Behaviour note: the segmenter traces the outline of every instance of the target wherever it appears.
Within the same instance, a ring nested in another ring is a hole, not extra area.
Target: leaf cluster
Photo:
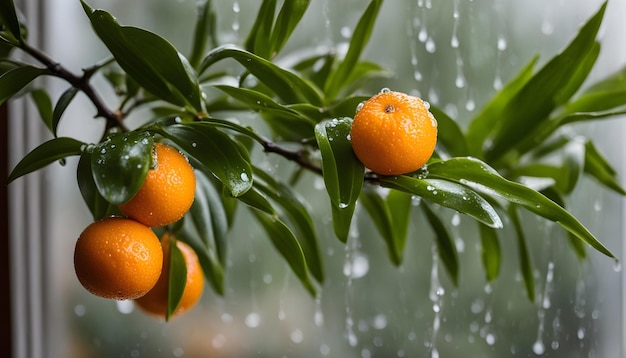
[[[497,278],[501,264],[499,236],[504,221],[512,224],[517,238],[522,272],[530,300],[534,298],[531,258],[519,217],[520,208],[561,225],[569,234],[573,250],[583,259],[586,244],[610,257],[615,257],[567,210],[566,199],[583,175],[591,176],[608,189],[623,195],[614,170],[589,139],[565,131],[574,123],[609,118],[625,113],[626,74],[623,70],[580,91],[599,54],[601,44],[595,40],[607,3],[582,28],[567,48],[536,71],[537,58],[533,58],[471,121],[466,131],[440,109],[430,108],[439,122],[439,144],[428,165],[417,172],[389,178],[368,172],[353,154],[348,136],[356,106],[367,98],[357,91],[369,79],[389,75],[385,68],[361,58],[372,32],[383,0],[372,0],[362,13],[344,57],[330,52],[302,58],[290,68],[278,65],[282,50],[305,13],[310,1],[263,1],[243,47],[219,43],[215,32],[217,17],[211,1],[199,1],[191,52],[185,56],[163,37],[144,29],[119,24],[112,15],[80,1],[93,30],[111,55],[76,76],[36,48],[30,47],[11,0],[0,5],[0,44],[8,50],[0,53],[0,103],[27,92],[53,138],[41,144],[18,163],[8,178],[9,182],[68,156],[80,156],[76,178],[84,200],[95,220],[118,212],[116,206],[131,198],[141,185],[151,165],[151,149],[154,141],[164,141],[184,151],[197,171],[196,201],[182,221],[168,228],[197,251],[204,273],[216,292],[223,294],[229,231],[234,224],[235,211],[241,206],[248,208],[273,245],[303,285],[314,296],[325,277],[319,239],[309,207],[294,185],[304,172],[322,175],[329,200],[336,237],[346,244],[356,206],[361,204],[387,246],[390,262],[401,265],[414,215],[423,215],[434,235],[438,254],[453,283],[458,284],[460,267],[456,247],[442,216],[448,209],[465,215],[477,223],[486,277],[489,282]],[[93,102],[97,116],[107,121],[106,129],[99,143],[85,143],[77,139],[57,136],[58,123],[78,92],[82,92]],[[251,158],[257,148],[296,164],[288,180],[277,179],[265,168],[254,165]],[[33,80],[43,75],[65,79],[69,87],[54,103],[45,89],[34,87]],[[101,74],[118,95],[117,107],[103,102],[89,81],[94,74]],[[124,118],[139,108],[149,108],[153,116],[136,128],[128,128]],[[246,126],[223,116],[253,111],[257,122]],[[14,48],[29,54],[33,63],[17,62],[10,57]],[[184,287],[172,285],[170,297],[179,297]],[[217,64],[229,60],[235,65],[227,71]],[[261,124],[271,129],[270,138],[261,134]]]

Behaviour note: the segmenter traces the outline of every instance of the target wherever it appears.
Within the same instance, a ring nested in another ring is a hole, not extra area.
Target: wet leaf
[[[469,216],[491,227],[499,228],[502,227],[502,222],[492,205],[473,190],[465,186],[450,181],[437,179],[422,179],[405,176],[396,176],[394,177],[385,177],[380,179],[381,185],[389,188],[403,191],[420,197],[429,201],[454,210]]]
[[[196,123],[178,124],[158,126],[155,130],[174,142],[179,146],[194,160],[205,167],[223,183],[234,197],[242,195],[252,187],[252,171],[248,154],[235,140],[209,123],[197,122]]]
[[[153,139],[150,134],[143,132],[129,132],[112,135],[103,142],[94,145],[91,161],[91,166],[94,180],[100,194],[110,203],[118,205],[130,200],[137,192],[142,185],[152,164],[153,144]]]
[[[270,39],[270,48],[269,57],[275,57],[282,49],[307,10],[310,0],[293,0],[283,2],[283,5],[280,10],[273,27]]]
[[[93,177],[91,162],[92,154],[90,150],[84,150],[81,155],[77,168],[77,182],[83,199],[90,211],[94,220],[99,220],[107,216],[112,215],[115,210],[115,206],[108,202],[99,192]]]
[[[53,162],[63,159],[69,156],[80,155],[85,144],[75,139],[66,137],[60,137],[46,141],[31,151],[21,159],[8,176],[7,183],[10,183],[20,177],[42,168]]]
[[[442,145],[450,156],[463,156],[469,154],[466,139],[457,122],[451,118],[437,107],[431,105],[430,111],[436,119],[438,124],[437,138],[438,144]]]
[[[321,153],[323,177],[326,189],[330,199],[333,218],[333,225],[335,234],[341,242],[346,242],[356,203],[362,189],[364,174],[364,166],[356,157],[352,149],[351,143],[348,138],[352,123],[351,118],[344,118],[321,122],[315,128],[315,136]]]
[[[403,220],[405,224],[405,228],[397,228],[394,224],[394,219],[391,212],[391,207],[381,196],[377,191],[371,188],[365,188],[360,195],[360,202],[366,210],[370,218],[375,225],[379,233],[385,241],[390,259],[394,265],[399,266],[402,262],[404,246],[408,224],[408,220]],[[403,238],[397,237],[402,234],[405,234]],[[406,212],[407,217],[410,211]],[[399,213],[404,216],[405,213]],[[401,220],[399,218],[395,220]]]
[[[211,41],[214,48],[217,46],[216,40],[216,15],[211,0],[205,0],[196,2],[197,15],[192,43],[191,53],[189,56],[189,63],[193,68],[197,68],[200,64],[207,47],[207,42]]]
[[[600,252],[610,257],[616,257],[569,212],[540,193],[524,185],[510,181],[502,177],[492,168],[485,163],[477,159],[469,157],[460,157],[433,163],[429,165],[429,176],[458,182],[469,187],[482,194],[501,198],[511,203],[519,205],[540,216],[557,223]]]

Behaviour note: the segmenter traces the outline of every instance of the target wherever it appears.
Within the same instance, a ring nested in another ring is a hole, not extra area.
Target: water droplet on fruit
[[[382,88],[379,93],[381,94],[390,93],[391,91],[390,89],[385,87],[386,88]]]
[[[356,112],[359,112],[364,106],[364,102],[362,102],[358,104],[356,108]]]
[[[429,102],[425,101],[423,101],[423,103],[426,109],[429,110],[431,106]]]

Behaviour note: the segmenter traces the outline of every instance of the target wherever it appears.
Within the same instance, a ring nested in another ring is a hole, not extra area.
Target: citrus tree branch
[[[31,46],[27,43],[23,43],[19,46],[22,50],[46,66],[52,75],[65,80],[73,86],[84,93],[96,107],[97,112],[95,117],[101,117],[107,120],[107,129],[116,126],[125,127],[122,121],[122,114],[112,111],[104,102],[89,82],[93,74],[101,67],[113,60],[109,59],[84,70],[82,76],[78,76],[74,74],[40,50]]]

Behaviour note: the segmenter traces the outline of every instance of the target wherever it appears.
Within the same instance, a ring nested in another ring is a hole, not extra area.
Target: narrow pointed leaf
[[[520,72],[499,91],[471,121],[468,128],[466,136],[469,148],[473,155],[480,155],[483,150],[483,145],[486,139],[492,132],[498,122],[501,118],[502,112],[507,104],[532,77],[533,73],[534,67],[538,60],[538,56],[535,56],[528,64],[524,66]]]
[[[346,81],[350,76],[362,53],[369,40],[371,34],[379,11],[382,4],[382,0],[372,0],[361,17],[353,33],[348,50],[345,57],[341,62],[335,71],[331,73],[324,87],[324,91],[328,98],[334,99],[344,87]]]
[[[263,212],[269,215],[277,215],[277,214],[272,205],[265,196],[265,195],[260,192],[254,186],[245,193],[236,198],[241,201],[247,205],[258,210]]]
[[[128,132],[114,135],[94,146],[91,162],[93,177],[99,192],[110,203],[118,205],[130,200],[137,192],[142,185],[152,164],[153,140],[149,134],[144,132]]]
[[[225,45],[212,50],[204,59],[200,67],[199,73],[202,74],[205,70],[218,61],[228,58],[235,60],[243,66],[261,82],[271,90],[281,99],[289,104],[305,102],[320,106],[322,102],[321,95],[318,89],[304,79],[297,75],[280,67],[265,59],[250,52],[236,48],[231,45]]]
[[[399,266],[402,261],[402,253],[395,240],[394,230],[391,213],[387,204],[379,194],[374,190],[367,189],[369,190],[363,190],[360,197],[360,202],[366,210],[371,220],[384,240],[391,260],[394,265]]]
[[[112,213],[114,206],[107,201],[99,192],[94,180],[91,164],[92,153],[88,150],[84,150],[81,155],[77,168],[77,182],[83,199],[90,211],[94,220],[98,220],[110,215]]]
[[[263,211],[253,210],[253,213],[263,227],[274,246],[287,262],[302,284],[312,296],[316,296],[316,289],[309,276],[308,268],[305,259],[302,249],[292,231],[281,221],[275,216],[269,215]]]
[[[53,162],[63,159],[69,156],[80,155],[85,144],[75,139],[66,137],[60,137],[49,140],[43,143],[28,153],[14,168],[9,175],[7,181],[9,183],[18,178],[25,175],[42,168]]]
[[[626,195],[626,191],[619,183],[616,178],[616,171],[597,149],[592,141],[587,141],[585,144],[584,172],[597,180],[606,187],[622,195]]]
[[[263,0],[261,6],[257,12],[257,16],[245,42],[245,46],[246,50],[259,56],[264,58],[268,58],[271,51],[270,39],[276,8],[277,0]]]
[[[502,255],[498,237],[497,230],[480,223],[479,222],[479,227],[481,242],[481,257],[486,276],[487,282],[493,282],[498,276],[500,271]],[[576,241],[583,242],[578,240]]]
[[[186,59],[181,55],[171,43],[156,34],[140,28],[127,26],[120,26],[112,15],[102,10],[94,10],[81,0],[83,7],[91,22],[93,28],[100,39],[107,47],[115,59],[125,72],[144,88],[159,98],[174,104],[193,109],[198,112],[202,111],[199,83]]]
[[[315,279],[322,284],[324,277],[322,258],[318,243],[318,239],[313,221],[306,206],[303,198],[289,186],[278,181],[264,171],[259,169],[255,169],[254,173],[255,178],[259,178],[265,183],[261,184],[256,180],[257,188],[283,208],[283,213],[293,225],[295,231],[297,240],[302,248],[308,268]]]
[[[524,138],[530,134],[545,120],[555,108],[566,100],[565,93],[570,94],[574,91],[573,84],[579,86],[582,81],[573,74],[578,74],[581,68],[588,65],[585,61],[590,52],[596,51],[596,44],[595,39],[601,23],[607,3],[605,2],[598,11],[580,30],[578,35],[563,52],[556,56],[550,61],[519,90],[511,100],[507,102],[501,113],[502,120],[497,123],[493,144],[485,154],[487,159],[494,160],[500,158],[513,148]]]
[[[610,257],[616,257],[569,212],[540,193],[524,185],[510,181],[502,177],[492,168],[485,163],[477,159],[469,157],[460,157],[433,163],[429,165],[429,176],[458,182],[468,186],[481,193],[487,195],[496,196],[515,204],[521,205],[530,211],[549,220],[556,222],[564,228],[600,252]]]
[[[430,208],[427,204],[422,204],[420,206],[425,214],[428,221],[435,234],[435,240],[437,247],[437,251],[446,270],[455,286],[458,286],[459,272],[459,268],[458,255],[454,241],[448,232],[445,226],[441,220]]]
[[[532,302],[534,302],[535,296],[534,280],[532,264],[521,222],[516,205],[510,205],[508,212],[516,234],[518,249],[518,255],[520,263],[520,272],[523,278],[528,298]]]
[[[252,187],[252,171],[248,154],[242,147],[226,134],[210,124],[199,122],[194,123],[178,124],[156,127],[157,131],[180,146],[191,158],[207,168],[211,172],[227,187],[232,196],[236,197],[242,195]]]
[[[13,0],[3,0],[0,4],[0,25],[5,25],[16,40],[23,41],[21,34],[20,24],[17,15],[15,6]]]
[[[579,96],[573,101],[567,104],[565,109],[566,113],[587,112],[597,112],[609,110],[621,106],[626,105],[626,66],[618,71],[597,82],[588,88]]]
[[[302,18],[306,11],[311,0],[293,0],[291,1],[285,1],[277,17],[271,34],[270,43],[271,52],[269,54],[270,58],[276,56],[276,54],[280,52],[295,28]]]
[[[392,221],[392,225],[394,233],[395,246],[398,248],[402,258],[406,244],[407,238],[411,215],[411,211],[413,195],[399,190],[391,190],[387,195],[385,200],[390,212]]]
[[[216,15],[211,0],[198,1],[196,7],[197,15],[192,43],[192,48],[189,57],[189,63],[193,68],[197,68],[200,64],[206,50],[208,41],[210,41],[214,44],[216,40]]]
[[[30,92],[30,95],[34,102],[37,108],[40,117],[48,129],[53,133],[52,124],[52,113],[53,111],[52,102],[48,94],[45,90],[41,89],[37,89]]]
[[[406,176],[380,178],[381,185],[389,188],[403,191],[420,197],[429,201],[454,210],[469,216],[491,227],[499,228],[502,227],[502,222],[495,210],[488,202],[473,190],[465,186],[449,181],[437,179],[420,179]]]
[[[37,77],[48,73],[48,70],[27,65],[16,67],[5,72],[0,75],[0,105],[16,94]]]
[[[187,268],[183,254],[176,244],[176,240],[174,239],[169,240],[169,252],[168,301],[166,315],[165,317],[166,321],[172,316],[181,301],[187,281]]]
[[[320,150],[324,182],[330,199],[333,218],[333,225],[336,236],[343,242],[347,242],[347,238],[355,207],[362,188],[364,175],[364,166],[356,157],[352,149],[352,145],[348,138],[352,122],[351,118],[343,118],[319,123],[315,128],[316,141]]]
[[[65,91],[60,97],[55,106],[52,114],[51,123],[51,127],[52,131],[55,136],[57,135],[57,130],[59,122],[68,105],[69,105],[79,90],[75,87],[71,87]]]

